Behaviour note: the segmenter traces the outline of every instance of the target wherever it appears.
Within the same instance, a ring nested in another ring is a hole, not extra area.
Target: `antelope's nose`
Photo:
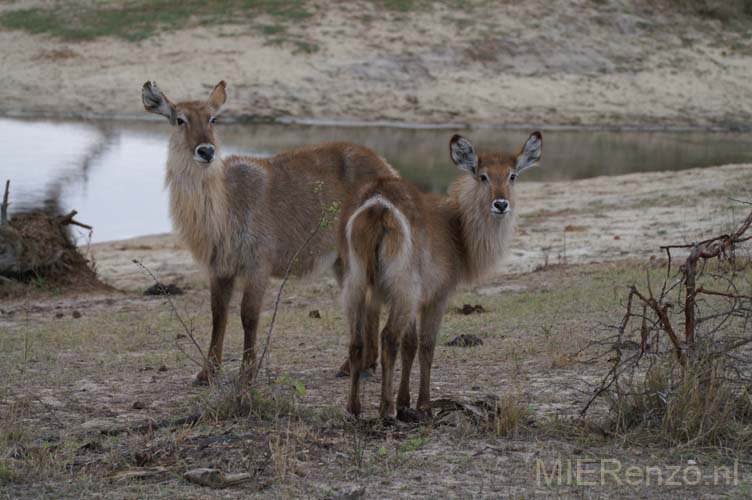
[[[493,201],[492,208],[492,212],[498,214],[502,214],[506,213],[509,209],[509,202],[504,199],[498,199]]]
[[[196,160],[209,163],[214,159],[215,153],[215,147],[211,144],[201,144],[196,147],[194,156]]]

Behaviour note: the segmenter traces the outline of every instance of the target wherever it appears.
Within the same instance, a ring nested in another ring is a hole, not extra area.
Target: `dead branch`
[[[729,197],[727,198],[731,201],[748,205],[752,205],[752,202],[743,200],[736,199],[736,198]]]
[[[302,252],[319,232],[330,224],[333,216],[331,212],[325,210],[322,215],[319,223],[297,250],[290,259],[281,283],[277,293],[271,321],[269,327],[265,341],[264,348],[260,356],[255,371],[252,366],[246,368],[253,371],[247,374],[242,374],[246,376],[250,375],[250,379],[254,379],[260,371],[263,363],[268,352],[282,294],[291,274],[293,266]],[[270,379],[270,375],[267,369],[267,375]]]
[[[187,325],[171,298],[169,294],[165,293],[164,295],[171,309],[175,315],[184,331],[195,347],[201,356],[203,362],[198,361],[181,349],[186,356],[198,366],[206,366],[208,361],[206,356],[193,334],[193,330]],[[136,259],[132,261],[143,270],[157,283],[159,283],[159,281],[152,271],[143,264],[143,263]]]
[[[677,360],[684,365],[685,361],[680,343],[669,318],[667,313],[672,304],[661,304],[653,297],[647,298],[640,293],[634,285],[630,291],[646,306],[654,312],[660,324],[668,336],[674,349]]]
[[[734,294],[712,290],[708,290],[701,286],[701,287],[696,290],[696,294],[705,294],[710,295],[721,296],[734,299],[741,299],[752,300],[752,296],[738,294]]]
[[[315,236],[319,231],[321,226],[317,226],[317,228],[313,231],[290,259],[288,265],[277,293],[271,321],[265,341],[264,348],[258,361],[257,368],[250,373],[252,379],[256,377],[261,368],[269,349],[272,335],[278,312],[279,305],[283,291],[288,281],[294,265],[299,255]],[[253,367],[246,367],[250,370],[253,370]]]
[[[60,221],[61,225],[76,225],[80,227],[84,228],[90,231],[94,229],[92,226],[79,222],[73,219],[78,213],[76,210],[72,210],[67,214],[60,217]]]

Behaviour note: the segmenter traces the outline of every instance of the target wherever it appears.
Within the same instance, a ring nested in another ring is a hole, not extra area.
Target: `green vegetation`
[[[219,24],[244,24],[266,35],[278,35],[287,29],[286,23],[301,21],[313,16],[313,9],[307,6],[306,0],[231,0],[222,2],[211,0],[184,0],[180,2],[165,0],[134,0],[125,3],[99,2],[94,5],[76,2],[8,11],[0,17],[0,24],[6,28],[53,35],[68,40],[89,40],[105,36],[113,36],[132,41],[143,40],[161,31],[178,29],[194,25]],[[275,24],[257,23],[256,19],[262,16],[274,18]]]
[[[289,27],[311,18],[317,9],[315,3],[309,0],[185,0],[178,2],[167,0],[143,0],[86,2],[76,0],[37,7],[10,10],[0,16],[0,26],[10,29],[21,30],[36,34],[47,34],[71,41],[82,41],[111,36],[135,42],[146,39],[162,31],[175,30],[192,26],[226,24],[243,25],[270,38],[271,43],[293,42],[296,51],[310,53],[318,50],[318,45],[288,34]],[[425,3],[420,0],[371,0],[374,9],[378,11],[404,12],[413,11]]]

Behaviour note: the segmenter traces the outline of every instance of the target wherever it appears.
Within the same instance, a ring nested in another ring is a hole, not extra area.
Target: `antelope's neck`
[[[464,281],[469,282],[475,281],[494,271],[510,246],[515,226],[514,209],[511,214],[500,217],[493,215],[490,210],[490,203],[481,205],[474,190],[474,182],[471,178],[472,185],[466,181],[454,186],[450,195],[458,208],[459,227],[455,230],[461,232],[457,236],[462,243],[465,254],[463,261],[464,265],[463,273]]]
[[[170,198],[170,213],[174,228],[183,243],[187,245],[196,260],[204,266],[210,266],[215,258],[216,249],[223,238],[230,236],[229,226],[231,223],[228,210],[228,200],[224,163],[218,158],[207,167],[196,164],[191,155],[175,151],[171,148],[168,158],[166,180]]]

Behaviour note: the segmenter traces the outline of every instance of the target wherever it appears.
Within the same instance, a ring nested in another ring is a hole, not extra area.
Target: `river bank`
[[[406,3],[401,11],[375,1],[336,3],[313,1],[300,3],[299,12],[259,11],[243,22],[196,15],[170,25],[157,24],[137,37],[117,32],[89,34],[52,29],[56,25],[33,23],[41,13],[61,23],[83,24],[85,1],[58,5],[53,2],[11,3],[0,5],[0,65],[13,70],[0,73],[0,115],[23,116],[144,118],[139,89],[145,80],[156,80],[168,96],[204,98],[219,79],[227,80],[229,101],[226,117],[235,120],[331,123],[383,123],[414,126],[475,125],[666,129],[747,130],[752,122],[752,83],[749,78],[752,46],[746,15],[733,16],[654,2],[546,2],[535,0],[522,5],[474,2],[458,10],[452,2]],[[9,23],[8,13],[29,13],[25,23]],[[97,4],[102,13],[119,13],[107,2]],[[154,14],[168,20],[164,7]]]

